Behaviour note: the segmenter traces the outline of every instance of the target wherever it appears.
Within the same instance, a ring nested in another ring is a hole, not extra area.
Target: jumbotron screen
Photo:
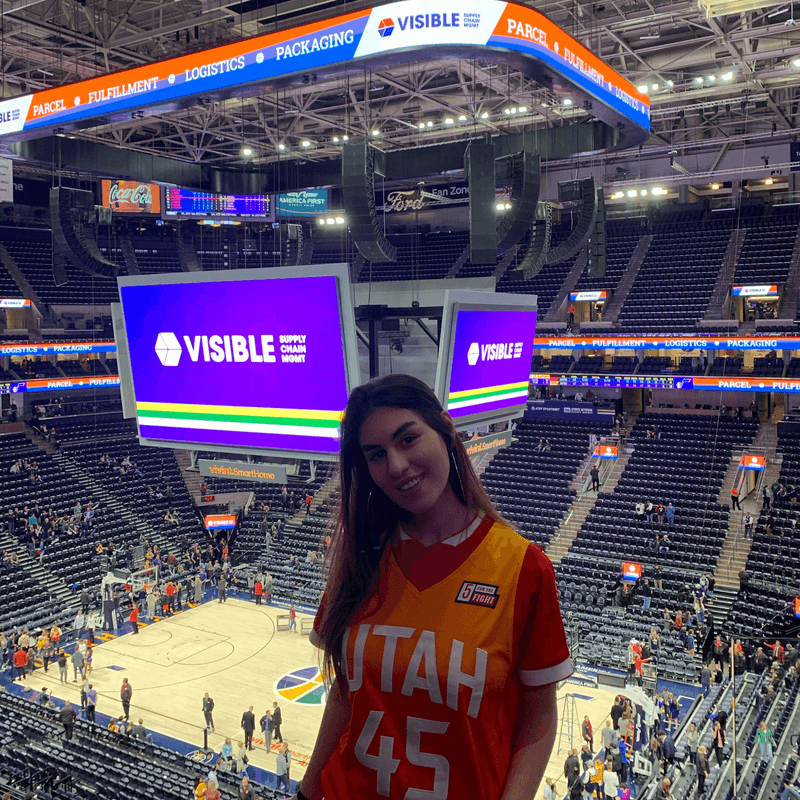
[[[528,396],[528,382],[537,315],[535,310],[526,311],[485,308],[480,309],[459,307],[456,312],[455,327],[452,342],[452,352],[445,406],[454,419],[482,414],[491,415],[524,407]]]
[[[271,450],[333,455],[339,449],[339,424],[350,386],[347,367],[354,359],[346,353],[351,339],[354,353],[354,324],[346,322],[343,310],[349,302],[349,286],[340,275],[275,277],[292,269],[232,271],[224,279],[176,278],[171,283],[162,276],[119,279],[126,343],[139,434],[145,444],[166,443],[198,444],[236,452]]]
[[[198,192],[169,186],[165,191],[164,215],[172,217],[182,216],[199,218],[234,217],[271,219],[271,199],[269,195],[232,195]]]

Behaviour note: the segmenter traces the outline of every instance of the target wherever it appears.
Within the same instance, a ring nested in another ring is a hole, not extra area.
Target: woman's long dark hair
[[[327,582],[325,603],[320,628],[320,638],[324,647],[323,672],[327,679],[337,678],[341,692],[347,689],[343,672],[342,643],[346,631],[365,602],[376,590],[381,559],[399,522],[410,521],[410,515],[387,497],[372,480],[359,438],[362,426],[375,409],[387,407],[413,410],[440,435],[452,455],[449,482],[457,498],[469,509],[484,512],[487,517],[505,522],[492,503],[473,468],[464,446],[455,434],[451,423],[442,413],[442,407],[432,390],[422,381],[407,375],[389,375],[358,387],[350,394],[341,424],[339,469],[340,481],[340,505],[334,525],[326,566]]]

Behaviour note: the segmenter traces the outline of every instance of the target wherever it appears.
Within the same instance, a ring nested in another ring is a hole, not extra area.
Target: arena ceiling
[[[370,137],[378,147],[395,149],[489,132],[532,131],[586,118],[583,109],[565,106],[523,75],[496,63],[451,59],[419,62],[407,67],[368,72],[347,79],[321,80],[311,73],[300,86],[221,102],[203,102],[175,113],[123,121],[69,135],[173,159],[233,169],[251,169],[279,160],[318,161],[336,157],[344,137]],[[732,14],[710,17],[694,2],[548,0],[531,4],[651,96],[653,133],[642,154],[716,148],[720,161],[730,148],[795,138],[800,120],[800,5],[780,4],[746,0],[703,0]],[[0,45],[4,97],[43,89],[372,6],[361,0],[352,2],[244,0],[231,4],[218,0],[3,0]]]

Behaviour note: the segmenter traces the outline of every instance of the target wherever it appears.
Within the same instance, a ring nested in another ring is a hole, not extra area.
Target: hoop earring
[[[466,492],[465,492],[461,476],[458,468],[453,449],[451,448],[449,452],[451,463],[457,477],[459,487],[461,495],[460,499],[464,503],[466,503]]]

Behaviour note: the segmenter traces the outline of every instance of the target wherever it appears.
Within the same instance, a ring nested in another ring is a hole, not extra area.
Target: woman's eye
[[[417,438],[415,435],[409,435],[405,437],[402,440],[404,444],[409,444]]]
[[[370,461],[373,462],[377,461],[381,457],[383,456],[384,452],[381,450],[374,452],[370,458]]]

